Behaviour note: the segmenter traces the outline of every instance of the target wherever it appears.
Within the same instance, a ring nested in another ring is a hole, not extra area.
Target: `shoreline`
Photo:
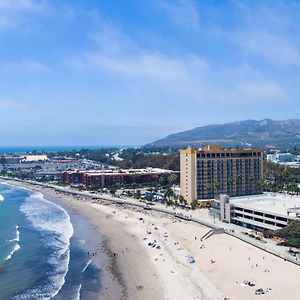
[[[92,261],[97,267],[101,269],[101,277],[102,287],[96,299],[140,299],[141,296],[144,299],[153,299],[153,293],[143,293],[141,289],[141,284],[137,284],[128,294],[128,287],[133,286],[131,283],[143,275],[144,271],[144,267],[140,268],[139,275],[132,279],[125,281],[124,276],[127,272],[127,265],[134,267],[133,263],[137,257],[139,257],[138,251],[134,254],[130,256],[130,251],[126,252],[128,256],[127,263],[123,264],[118,252],[125,251],[120,248],[128,249],[132,246],[131,241],[126,243],[122,242],[122,247],[118,247],[118,243],[122,237],[127,233],[124,229],[124,224],[112,219],[108,227],[105,221],[108,219],[108,213],[100,210],[96,211],[88,205],[83,208],[83,204],[91,204],[91,202],[84,200],[84,197],[77,197],[73,195],[66,195],[60,192],[52,190],[54,189],[37,186],[29,183],[11,180],[3,181],[18,187],[29,189],[33,191],[42,193],[46,199],[60,205],[69,212],[70,208],[88,221],[92,225],[98,236],[102,241],[100,247],[94,250],[103,254],[96,257]],[[112,226],[116,228],[115,233],[112,244],[111,236]],[[152,289],[153,291],[160,286],[157,281],[157,287],[153,284]],[[158,297],[159,293],[154,292],[155,299],[163,299]],[[148,264],[148,270],[150,271],[152,265]],[[119,269],[121,265],[122,270]],[[121,234],[116,233],[119,231]]]
[[[61,201],[88,219],[103,240],[101,248],[99,250],[106,255],[108,263],[100,265],[101,270],[106,273],[101,279],[103,284],[103,288],[99,295],[99,299],[154,299],[162,299],[157,292],[151,292],[160,286],[158,281],[148,290],[141,288],[144,284],[138,281],[148,272],[149,279],[152,275],[151,264],[146,261],[142,253],[142,249],[137,246],[138,242],[132,234],[125,228],[123,223],[117,221],[110,217],[109,212],[104,210],[95,210],[91,202],[85,200],[81,197],[68,196],[49,190],[41,189],[37,189],[46,196],[54,192],[59,199]],[[116,285],[122,287],[122,293],[116,295],[115,291]],[[143,261],[144,265],[139,268],[135,263],[136,259]],[[136,249],[131,248],[134,244]],[[145,271],[144,266],[149,270]],[[125,275],[130,273],[130,277]],[[129,234],[129,238],[125,237]],[[135,272],[130,272],[130,269]]]
[[[101,273],[98,279],[100,286],[96,291],[84,290],[85,286],[81,286],[79,291],[83,292],[84,298],[82,299],[108,299],[105,289],[105,284],[113,287],[108,296],[117,299],[122,299],[124,287],[114,270],[114,263],[112,259],[112,255],[107,247],[102,235],[97,232],[93,223],[89,221],[88,217],[79,212],[78,210],[73,208],[70,204],[49,191],[35,190],[30,186],[30,190],[41,192],[46,200],[50,201],[60,206],[67,211],[70,216],[72,224],[74,228],[74,236],[84,242],[83,248],[84,247],[88,254],[88,260],[83,272],[89,271],[90,267],[96,268]],[[108,272],[109,269],[113,270]]]
[[[296,299],[300,291],[297,280],[300,275],[300,268],[273,255],[226,234],[215,235],[202,242],[200,238],[210,229],[201,225],[178,219],[173,216],[155,211],[147,211],[140,207],[135,207],[124,204],[113,203],[103,200],[92,201],[92,197],[62,193],[48,187],[37,186],[27,183],[9,181],[14,185],[21,185],[40,192],[46,195],[53,195],[61,201],[88,219],[105,241],[105,246],[110,256],[110,264],[106,268],[107,273],[111,276],[111,282],[107,284],[106,297],[100,299],[115,299],[109,293],[113,288],[110,284],[117,282],[124,287],[123,299],[182,299],[223,300],[225,296],[232,300],[251,300],[257,297],[254,292],[256,288],[270,288],[271,290],[261,297],[267,300],[285,300]],[[256,281],[256,287],[249,287],[242,284],[247,278]],[[196,260],[194,264],[189,262],[190,256]]]
[[[96,276],[95,280],[101,284],[92,290],[88,287],[84,290],[85,287],[82,282],[77,293],[83,292],[84,298],[79,298],[82,299],[92,300],[101,299],[124,299],[124,285],[120,277],[115,271],[115,263],[113,260],[113,256],[104,239],[100,232],[97,231],[94,224],[89,220],[89,216],[71,204],[70,200],[63,197],[64,195],[57,194],[54,190],[41,188],[34,185],[12,180],[2,180],[0,181],[15,187],[41,193],[46,200],[60,206],[63,209],[69,214],[73,227],[74,233],[71,239],[75,238],[77,242],[72,242],[78,244],[78,239],[83,242],[83,246],[73,244],[73,248],[80,246],[80,250],[82,251],[86,250],[87,255],[90,255],[85,267],[82,271],[83,274],[87,272]],[[109,293],[106,289],[105,286],[111,286]],[[98,270],[101,272],[97,277]],[[95,237],[91,236],[95,233]]]
[[[223,300],[223,295],[204,275],[198,272],[198,274],[205,284],[202,288],[196,281],[199,279],[194,278],[194,282],[189,285],[189,292],[186,291],[187,281],[181,279],[188,277],[189,269],[185,267],[186,261],[186,257],[181,258],[184,260],[183,269],[184,274],[180,274],[174,283],[178,287],[174,288],[170,275],[175,274],[172,268],[182,267],[182,263],[177,262],[177,257],[174,264],[172,254],[165,250],[160,253],[149,253],[145,239],[140,237],[145,234],[147,228],[138,228],[136,223],[143,224],[139,220],[141,215],[145,222],[148,217],[147,226],[154,224],[160,219],[165,219],[169,221],[181,223],[173,217],[160,212],[147,212],[142,208],[130,207],[126,207],[102,201],[102,204],[95,203],[83,196],[67,195],[49,188],[34,185],[29,183],[10,180],[6,180],[9,184],[28,188],[34,191],[40,192],[46,197],[52,197],[70,207],[86,218],[94,227],[103,240],[103,246],[102,250],[109,256],[109,263],[104,267],[107,272],[106,281],[102,279],[103,286],[109,286],[99,294],[99,298],[104,299],[158,299],[177,299],[177,297],[184,299],[204,299]],[[120,298],[110,295],[110,288],[114,282],[118,282],[119,285],[123,287],[123,293]],[[157,263],[161,254],[164,258],[160,260],[165,263],[162,269]],[[171,265],[165,264],[167,260]],[[169,242],[176,244],[173,240]],[[156,236],[157,240],[161,237]],[[190,296],[186,298],[188,293]]]

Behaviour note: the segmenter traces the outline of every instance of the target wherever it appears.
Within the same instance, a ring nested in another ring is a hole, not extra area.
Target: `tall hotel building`
[[[190,204],[195,200],[206,200],[213,199],[221,194],[226,194],[232,197],[258,194],[262,193],[262,188],[260,183],[263,176],[263,151],[260,149],[238,149],[226,150],[222,149],[220,145],[211,145],[201,150],[197,150],[193,148],[189,148],[180,151],[180,176],[181,196]]]

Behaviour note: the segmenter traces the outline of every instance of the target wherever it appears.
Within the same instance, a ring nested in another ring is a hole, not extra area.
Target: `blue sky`
[[[147,143],[171,133],[203,125],[248,119],[272,118],[276,119],[299,118],[300,66],[300,1],[280,1],[138,0],[0,0],[0,108],[1,114],[0,145],[134,145]]]

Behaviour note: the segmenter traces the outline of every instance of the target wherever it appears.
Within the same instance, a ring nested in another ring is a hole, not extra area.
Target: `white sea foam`
[[[74,300],[80,300],[80,294],[82,286],[82,285],[81,283],[78,287],[78,288],[75,298],[74,296]]]
[[[31,192],[32,191],[28,188],[20,186],[15,185],[5,182],[1,181],[3,182],[0,182],[1,185],[7,186],[11,188],[16,189],[23,190]]]
[[[20,240],[20,236],[19,227],[20,226],[16,225],[16,237],[13,239],[9,240],[9,242],[19,242]]]
[[[85,267],[83,268],[82,272],[83,274],[88,267],[92,261],[94,259],[90,259],[87,263]]]
[[[78,288],[75,298],[74,296],[74,300],[80,300],[80,296],[82,285],[81,283],[78,287]],[[81,273],[83,274],[88,267],[91,263],[93,259],[90,259],[87,263],[83,269]]]
[[[47,273],[46,275],[49,282],[47,285],[43,285],[37,286],[22,294],[15,297],[14,299],[32,299],[33,294],[35,299],[50,299],[57,295],[65,282],[65,277],[68,271],[70,258],[70,239],[73,234],[73,228],[68,213],[61,207],[43,198],[42,193],[33,193],[21,206],[20,210],[24,213],[26,217],[36,229],[40,231],[43,237],[43,243],[54,251],[47,262],[53,267],[53,271]]]
[[[0,202],[4,201],[4,199],[3,195],[0,194]]]
[[[10,254],[3,260],[7,261],[10,260],[15,252],[16,252],[20,249],[20,245],[17,243],[16,243]]]
[[[4,260],[6,261],[11,259],[14,253],[18,251],[20,249],[20,245],[18,243],[20,240],[20,236],[19,227],[20,226],[16,225],[16,237],[13,239],[7,241],[10,243],[15,243],[14,247],[11,251],[11,252]]]
[[[78,287],[78,288],[75,298],[74,296],[74,300],[80,300],[80,296],[82,285],[81,283]],[[82,271],[81,274],[83,274],[91,263],[93,259],[90,259],[85,266]]]

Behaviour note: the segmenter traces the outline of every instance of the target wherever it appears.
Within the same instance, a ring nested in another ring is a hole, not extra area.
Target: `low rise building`
[[[236,197],[230,198],[227,196],[221,196],[219,201],[216,201],[216,205],[213,209],[219,208],[220,221],[223,221],[233,223],[248,228],[260,231],[267,230],[277,230],[286,227],[291,222],[295,220],[300,220],[300,196],[293,196],[289,195],[264,193],[263,195],[244,197]]]
[[[31,162],[41,162],[48,161],[48,159],[47,155],[26,155],[24,156],[23,156],[21,161],[26,163]]]
[[[294,155],[290,153],[282,153],[276,152],[278,153],[267,154],[267,161],[270,161],[274,163],[280,163],[289,162],[293,162],[295,159]]]
[[[178,176],[178,172],[174,172],[174,171],[155,168],[148,168],[144,169],[133,169],[111,170],[80,171],[65,171],[62,176],[64,183],[71,184],[81,185],[87,189],[94,188],[101,188],[118,185],[143,184],[148,184],[157,182],[159,177],[162,175],[175,174]]]
[[[10,155],[4,154],[6,155],[1,155],[0,158],[0,164],[19,164],[22,158],[18,155]]]

